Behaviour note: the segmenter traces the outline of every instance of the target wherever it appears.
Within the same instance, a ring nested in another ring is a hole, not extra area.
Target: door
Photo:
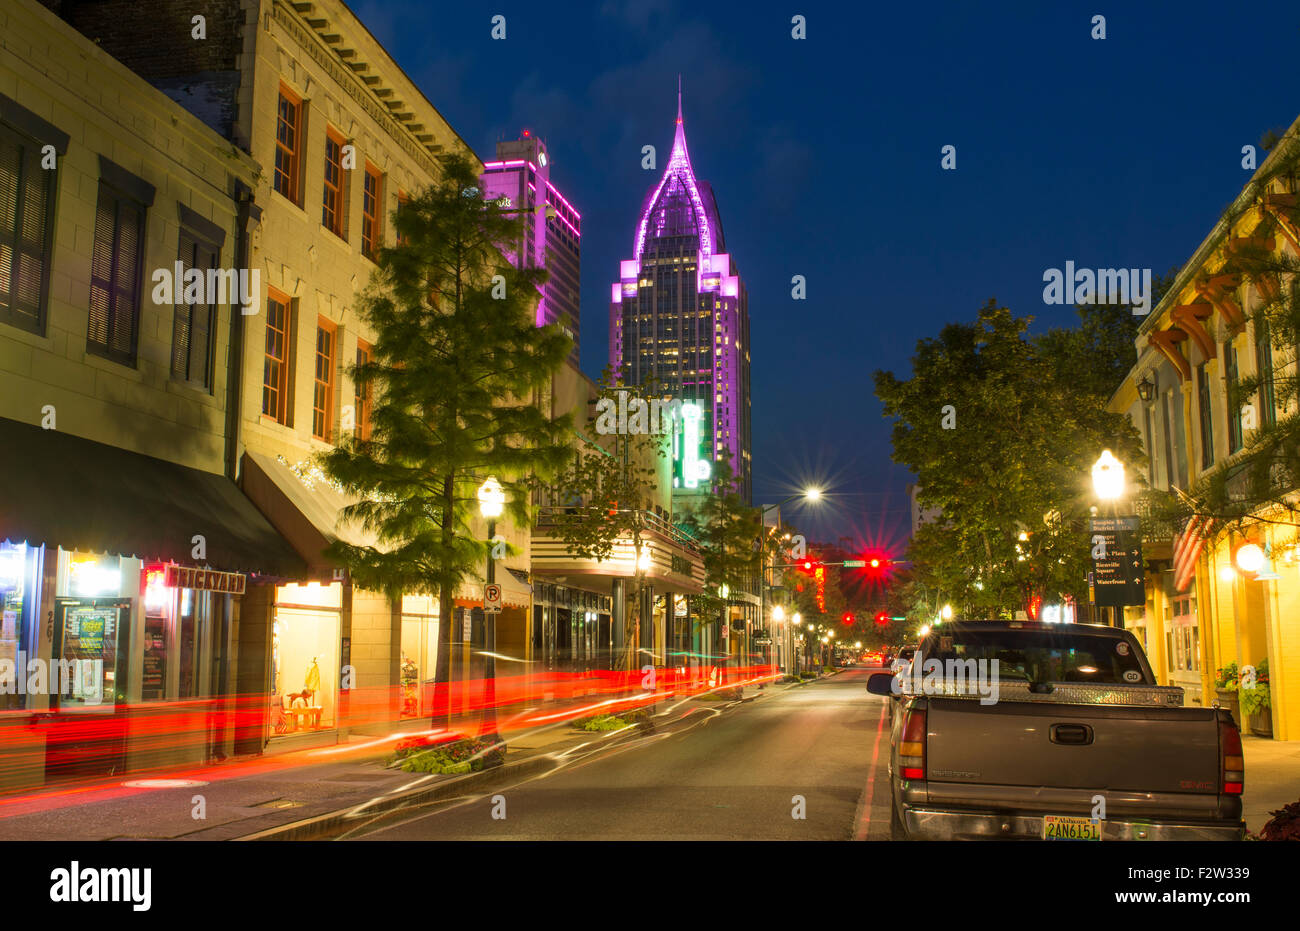
[[[130,599],[57,599],[52,658],[49,670],[50,714],[46,748],[46,775],[103,775],[121,772],[125,764],[126,720],[125,696],[131,604]]]

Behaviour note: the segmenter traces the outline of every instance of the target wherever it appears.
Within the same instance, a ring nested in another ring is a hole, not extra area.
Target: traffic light
[[[842,616],[841,621],[846,625],[851,625],[855,623],[856,619],[854,615],[851,611],[846,611]]]
[[[882,610],[875,615],[875,623],[880,626],[887,626],[890,620],[890,616],[886,611]]]

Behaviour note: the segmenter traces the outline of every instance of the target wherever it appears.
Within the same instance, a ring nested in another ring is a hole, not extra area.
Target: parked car
[[[898,653],[891,662],[890,667],[891,671],[896,673],[910,663],[917,648],[914,644],[901,647]]]
[[[867,688],[894,701],[890,756],[891,836],[896,839],[925,839],[1242,840],[1244,768],[1240,735],[1229,713],[1219,708],[1183,707],[1183,689],[1158,686],[1139,643],[1129,631],[1105,626],[994,621],[949,623],[923,638],[911,665],[895,675],[871,675]]]

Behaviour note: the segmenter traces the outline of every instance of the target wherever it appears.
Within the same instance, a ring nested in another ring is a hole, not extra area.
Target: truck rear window
[[[1064,635],[1050,630],[1015,629],[990,631],[952,629],[933,635],[923,651],[924,660],[998,660],[997,675],[1002,681],[1069,682],[1136,685],[1149,682],[1136,649],[1127,639],[1083,634]]]

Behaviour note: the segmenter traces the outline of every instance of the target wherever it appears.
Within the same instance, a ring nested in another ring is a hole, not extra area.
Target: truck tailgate
[[[1211,806],[1219,791],[1220,763],[1216,709],[1070,705],[1039,702],[1007,702],[983,706],[974,700],[931,698],[927,715],[926,768],[932,790],[943,791],[935,783],[953,783],[954,795],[969,796],[959,785],[1105,790],[1127,797],[1186,793],[1203,795]]]

